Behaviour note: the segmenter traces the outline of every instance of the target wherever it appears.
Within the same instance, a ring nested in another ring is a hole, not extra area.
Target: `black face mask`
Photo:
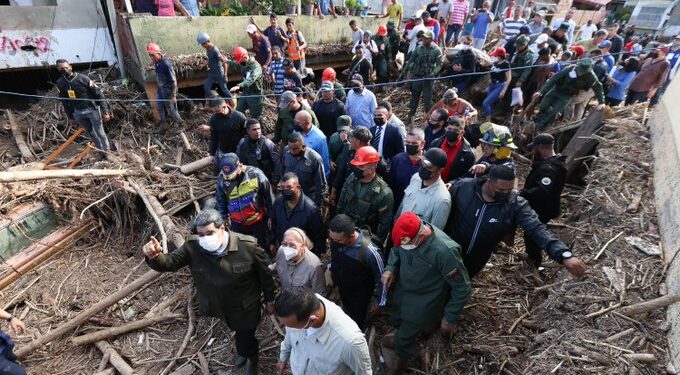
[[[296,197],[295,191],[286,189],[285,189],[283,190],[282,191],[282,195],[286,201],[291,201],[295,199]]]
[[[505,202],[509,199],[510,193],[494,192],[494,201],[501,202]]]
[[[354,87],[353,89],[354,93],[359,94],[361,94],[363,89],[360,87]]]
[[[246,61],[239,63],[241,66],[246,66],[247,62],[248,61]]]
[[[364,178],[364,173],[361,169],[357,168],[355,168],[353,172],[354,176],[358,179],[360,180]]]
[[[432,178],[432,172],[422,167],[421,167],[418,172],[419,176],[423,181],[428,180]]]
[[[451,130],[447,130],[445,134],[446,140],[449,142],[453,143],[458,141],[460,134],[460,132],[458,131]]]
[[[71,72],[72,73],[70,69],[60,69],[59,72],[63,77],[67,77],[71,76]]]
[[[428,120],[428,126],[435,129],[439,128],[441,125],[438,123],[434,123]]]
[[[414,155],[418,154],[419,150],[419,146],[417,145],[406,145],[406,151],[408,155]]]
[[[659,57],[659,53],[655,51],[651,52],[647,55],[653,59],[655,59]]]
[[[386,122],[384,118],[380,118],[374,117],[374,121],[375,125],[379,126],[383,126]]]

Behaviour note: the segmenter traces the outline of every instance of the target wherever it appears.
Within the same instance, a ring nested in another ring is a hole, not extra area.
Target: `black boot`
[[[236,354],[236,355],[234,358],[234,366],[235,368],[239,368],[243,367],[246,363],[247,362],[247,358],[242,356],[238,354]]]

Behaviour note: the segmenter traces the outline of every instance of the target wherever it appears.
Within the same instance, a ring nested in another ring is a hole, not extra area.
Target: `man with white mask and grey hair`
[[[269,267],[269,259],[254,237],[234,232],[226,228],[221,214],[213,209],[205,209],[194,220],[194,232],[181,247],[169,253],[164,254],[158,241],[153,237],[142,249],[149,267],[160,272],[175,272],[185,266],[189,266],[196,291],[200,314],[224,319],[225,323],[235,331],[236,356],[234,362],[235,367],[245,367],[245,374],[257,374],[259,347],[255,332],[262,316],[261,310],[264,301],[266,314],[272,314],[275,294],[275,286]]]

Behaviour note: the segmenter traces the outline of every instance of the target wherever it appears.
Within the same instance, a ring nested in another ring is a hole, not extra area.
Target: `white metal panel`
[[[47,65],[53,65],[57,59],[63,58],[68,60],[72,63],[82,63],[106,61],[111,65],[116,59],[108,28],[104,26],[96,28],[60,29],[35,31],[29,30],[0,30],[0,69],[6,69],[36,67]]]

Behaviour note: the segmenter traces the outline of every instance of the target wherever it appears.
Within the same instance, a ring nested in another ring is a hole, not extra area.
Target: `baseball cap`
[[[336,129],[338,132],[343,131],[347,131],[351,130],[352,120],[348,115],[340,115],[336,121]]]
[[[585,53],[585,49],[584,47],[579,45],[574,45],[576,46],[571,46],[570,49],[571,50],[576,54],[576,57],[579,57],[584,55]]]
[[[670,50],[669,46],[668,45],[664,45],[657,48],[660,51],[664,52],[664,54],[668,54]]]
[[[544,43],[548,41],[549,37],[547,34],[541,34],[536,38],[535,42],[537,45],[540,44]]]
[[[288,67],[294,66],[294,65],[293,61],[289,58],[285,58],[282,63],[283,68]]]
[[[256,26],[252,24],[248,24],[246,28],[246,32],[250,34],[257,32],[257,30]]]
[[[457,115],[455,115],[448,118],[447,123],[449,125],[456,125],[461,126],[461,127],[465,125],[464,122],[463,118]]]
[[[577,63],[575,69],[577,73],[584,73],[590,70],[592,70],[593,65],[593,61],[589,58],[584,58]]]
[[[432,39],[434,39],[434,35],[433,31],[429,30],[428,30],[423,33],[423,38]]]
[[[296,100],[296,96],[294,92],[290,91],[285,91],[281,96],[279,104],[279,108],[282,109],[286,109],[292,102]]]
[[[234,153],[230,153],[222,154],[220,153],[217,158],[219,162],[220,168],[222,172],[227,179],[230,179],[235,172],[239,164],[239,160],[238,156]]]
[[[562,23],[561,25],[560,23],[559,29],[566,31],[568,31],[570,26],[566,23]]]
[[[520,35],[516,37],[514,44],[516,46],[521,46],[519,45],[525,46],[529,44],[529,38],[525,35]]]
[[[396,221],[392,230],[392,236],[393,244],[397,246],[411,242],[415,238],[419,231],[421,226],[421,220],[415,213],[408,211],[402,214]]]
[[[504,47],[497,47],[489,53],[489,56],[492,57],[505,57],[507,53]]]
[[[431,17],[430,13],[427,11],[423,11],[421,15],[422,18]]]
[[[550,145],[554,144],[555,140],[553,136],[551,134],[547,133],[542,133],[535,136],[531,143],[528,144],[529,149],[530,148],[536,145]]]
[[[545,17],[546,15],[546,14],[545,10],[541,10],[537,12],[536,11],[536,15],[538,15],[542,17]]]
[[[520,27],[519,32],[520,34],[525,35],[529,35],[531,32],[529,27],[525,25],[524,25]]]
[[[451,89],[447,89],[443,95],[443,100],[447,101],[448,100],[454,100],[458,98],[457,91],[455,88],[449,88]]]
[[[447,163],[447,156],[445,152],[441,149],[434,146],[425,152],[424,157],[421,161],[422,165],[427,167],[434,166],[440,169],[445,167]]]
[[[611,41],[607,40],[603,40],[598,46],[598,48],[608,48],[612,46],[612,45]]]
[[[329,91],[333,91],[334,89],[333,85],[331,82],[327,81],[323,82],[322,82],[321,86],[319,91],[322,92]]]
[[[363,77],[359,74],[354,74],[351,78],[351,83],[363,85],[364,81],[363,82]]]
[[[414,18],[421,18],[424,12],[423,10],[417,10],[414,14]]]

